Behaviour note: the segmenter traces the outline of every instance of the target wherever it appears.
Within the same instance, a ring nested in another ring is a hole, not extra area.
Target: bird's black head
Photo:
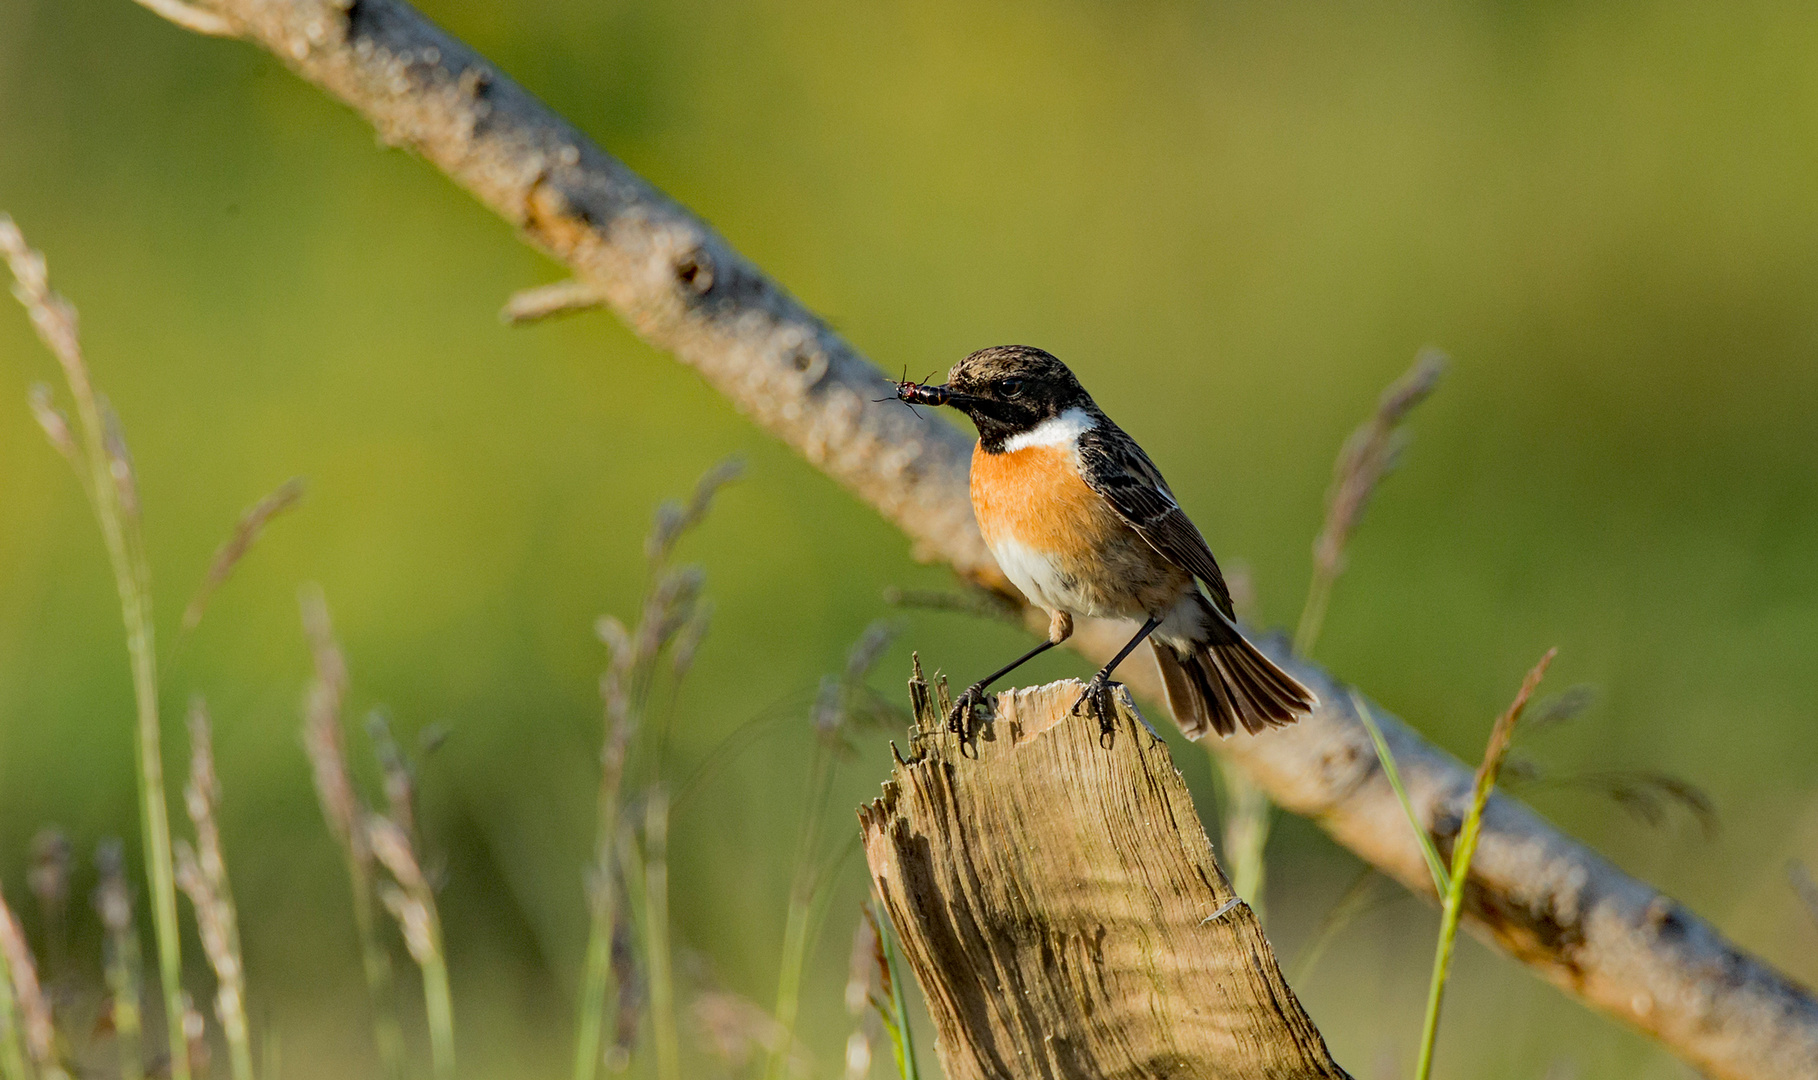
[[[1096,413],[1096,406],[1070,370],[1057,358],[1038,347],[995,346],[972,353],[951,369],[946,385],[899,384],[899,398],[921,404],[952,406],[967,414],[977,428],[985,450],[995,452],[1002,449],[1004,442],[1076,407]]]

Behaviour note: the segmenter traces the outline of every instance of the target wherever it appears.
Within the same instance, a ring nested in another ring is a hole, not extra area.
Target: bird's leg
[[[1097,714],[1101,727],[1101,734],[1108,734],[1111,730],[1115,709],[1110,674],[1160,625],[1161,617],[1152,617],[1144,624],[1130,641],[1088,683],[1084,691],[1071,708],[1071,712],[1077,715],[1085,704],[1090,700],[1091,710]]]
[[[968,739],[970,733],[970,718],[973,709],[982,703],[985,688],[1009,674],[1028,661],[1071,637],[1073,626],[1071,615],[1063,611],[1051,612],[1048,639],[1011,663],[969,687],[958,698],[948,718],[948,729]]]

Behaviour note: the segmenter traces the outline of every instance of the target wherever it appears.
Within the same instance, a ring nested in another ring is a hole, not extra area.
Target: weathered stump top
[[[1112,731],[1102,738],[1096,719],[1068,713],[1083,685],[1072,680],[998,694],[990,717],[967,743],[944,728],[945,687],[934,701],[917,673],[910,757],[900,757],[881,797],[859,810],[870,871],[936,1023],[939,1055],[949,1080],[1197,1078],[1346,1078],[1285,980],[1252,910],[1229,887],[1169,751],[1121,692]]]

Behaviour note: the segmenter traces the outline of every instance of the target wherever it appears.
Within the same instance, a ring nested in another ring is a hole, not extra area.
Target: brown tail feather
[[[1180,651],[1171,643],[1157,642],[1153,651],[1176,722],[1190,739],[1201,739],[1209,730],[1228,737],[1240,726],[1253,735],[1270,727],[1291,725],[1317,703],[1316,695],[1237,634],[1234,640],[1217,644],[1195,644],[1190,651]]]

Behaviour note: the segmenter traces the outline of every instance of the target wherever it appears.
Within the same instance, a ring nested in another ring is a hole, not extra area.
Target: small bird
[[[1240,726],[1250,733],[1293,723],[1316,704],[1316,695],[1255,648],[1238,630],[1227,585],[1205,540],[1178,504],[1162,475],[1138,444],[1103,413],[1066,365],[1044,350],[1027,346],[998,346],[974,352],[952,368],[944,385],[899,382],[896,396],[912,404],[955,407],[972,419],[980,435],[971,462],[970,495],[981,532],[1008,579],[1051,616],[1047,641],[965,690],[948,721],[963,734],[987,687],[1071,635],[1074,616],[1143,620],[1137,634],[1089,683],[1071,711],[1088,704],[1108,732],[1113,714],[1111,672],[1150,635],[1170,708],[1185,735],[1196,740],[1211,730],[1228,737]]]

